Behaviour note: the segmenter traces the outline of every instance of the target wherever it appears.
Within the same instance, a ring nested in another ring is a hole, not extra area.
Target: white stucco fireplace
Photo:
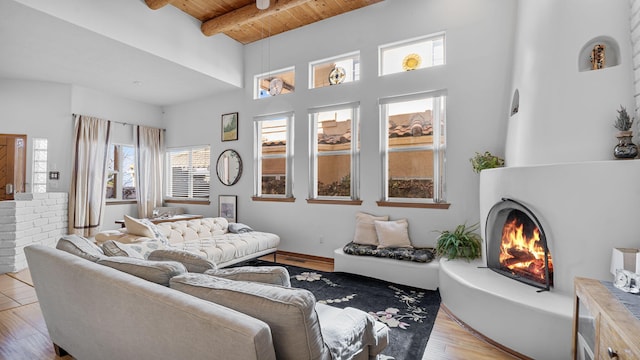
[[[640,165],[640,160],[606,161],[504,168],[482,171],[480,179],[480,212],[483,238],[486,233],[485,221],[491,208],[503,198],[517,199],[533,210],[544,228],[549,249],[553,257],[553,286],[549,291],[537,292],[538,288],[516,281],[485,268],[487,264],[486,251],[481,260],[473,262],[443,260],[440,264],[440,290],[444,304],[462,321],[489,338],[524,355],[537,359],[561,359],[570,358],[573,303],[573,279],[577,276],[608,280],[613,279],[609,271],[612,247],[637,248],[640,244],[640,226],[636,200],[640,197]]]

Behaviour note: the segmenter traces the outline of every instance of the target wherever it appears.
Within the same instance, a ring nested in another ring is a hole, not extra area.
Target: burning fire
[[[532,277],[544,281],[545,277],[545,250],[542,244],[540,244],[539,229],[536,227],[529,238],[524,232],[524,225],[516,217],[513,220],[505,224],[503,228],[502,241],[500,251],[500,264],[512,271],[520,274],[527,273]],[[549,274],[553,270],[551,255],[548,253],[548,258]]]

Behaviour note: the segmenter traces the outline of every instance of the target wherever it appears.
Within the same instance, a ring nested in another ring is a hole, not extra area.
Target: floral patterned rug
[[[310,290],[319,302],[342,308],[349,306],[360,309],[371,314],[390,327],[390,338],[389,345],[383,353],[388,359],[403,360],[421,360],[438,311],[441,301],[439,292],[415,288],[391,283],[366,277],[344,273],[330,273],[306,269],[294,266],[283,265],[289,270],[293,287],[304,288]],[[259,265],[274,265],[264,261],[256,261]]]

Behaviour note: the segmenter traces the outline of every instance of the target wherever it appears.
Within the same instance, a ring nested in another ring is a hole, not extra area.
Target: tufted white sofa
[[[167,247],[184,250],[200,255],[214,262],[219,267],[223,267],[275,252],[280,241],[279,235],[271,233],[254,231],[239,233],[233,233],[229,231],[229,223],[225,218],[216,217],[191,220],[184,220],[172,222],[166,222],[155,225],[155,231],[161,236],[151,237],[133,233],[126,228],[115,230],[109,230],[98,233],[95,237],[95,241],[99,245],[109,240],[113,240],[123,244],[128,244],[146,257],[151,251],[161,248]],[[168,244],[164,243],[165,238]]]

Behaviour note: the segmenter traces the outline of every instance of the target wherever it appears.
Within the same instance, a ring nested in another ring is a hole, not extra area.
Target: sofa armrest
[[[278,285],[287,287],[291,287],[290,278],[289,274],[286,268],[279,266],[241,266],[241,267],[212,270],[208,270],[204,272],[205,274],[237,281],[247,281]]]
[[[188,272],[198,273],[202,273],[209,270],[214,270],[218,268],[215,263],[199,255],[187,251],[176,249],[158,249],[160,250],[155,250],[148,255],[148,260],[159,261],[176,261],[181,263],[186,267]]]

